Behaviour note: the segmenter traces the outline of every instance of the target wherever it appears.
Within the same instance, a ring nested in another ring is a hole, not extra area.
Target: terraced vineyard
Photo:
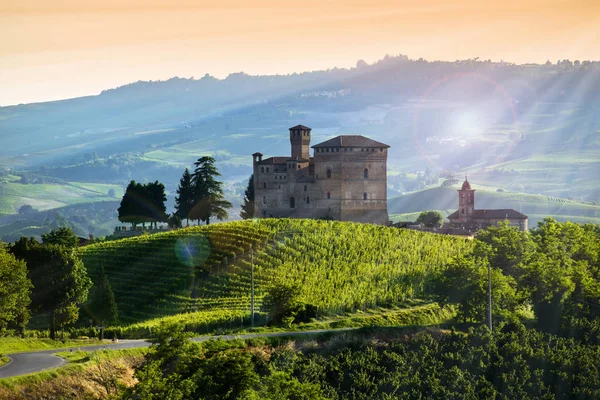
[[[450,257],[468,251],[473,244],[465,239],[371,225],[328,221],[276,219],[265,219],[256,221],[244,221],[189,228],[158,234],[95,244],[81,249],[83,260],[94,282],[99,284],[104,270],[111,284],[119,310],[121,324],[128,324],[185,312],[196,312],[206,320],[208,313],[218,320],[230,320],[233,325],[250,309],[251,268],[254,264],[255,291],[258,306],[269,287],[277,282],[291,283],[302,288],[302,300],[315,306],[320,314],[332,314],[377,306],[395,305],[412,298],[426,298],[431,292],[432,279]]]

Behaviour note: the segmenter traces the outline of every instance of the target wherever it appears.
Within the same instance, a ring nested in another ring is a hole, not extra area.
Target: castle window
[[[369,173],[367,168],[365,168],[363,172],[364,176],[364,179],[368,179],[369,177]]]
[[[327,192],[327,199],[330,199],[331,197],[331,196],[330,192]]]
[[[461,214],[465,215],[464,214],[464,209],[461,209]]]
[[[261,172],[264,172],[264,167],[261,167]]]
[[[307,187],[305,184],[304,186],[304,190],[306,193],[307,189]]]
[[[301,167],[302,166],[298,165],[298,169],[301,169]]]
[[[327,178],[331,178],[332,172],[331,174],[331,169],[327,169]]]
[[[296,198],[292,197],[290,199],[290,208],[295,208],[295,199]]]
[[[306,199],[307,204],[310,204],[310,199],[308,195]]]
[[[368,194],[367,196],[367,192],[364,192],[363,195],[363,200],[367,200]]]
[[[263,210],[263,216],[266,217],[266,210]]]
[[[267,198],[265,195],[263,198],[263,204],[266,204],[267,202]]]
[[[267,183],[265,182],[263,182],[263,188],[266,189],[267,187]]]

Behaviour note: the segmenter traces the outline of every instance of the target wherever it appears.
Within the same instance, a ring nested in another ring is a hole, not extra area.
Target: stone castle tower
[[[387,201],[387,145],[359,135],[342,135],[313,146],[315,156],[309,157],[311,128],[301,125],[290,128],[291,157],[271,157],[263,160],[261,153],[253,153],[255,197],[255,217],[326,218],[348,221],[388,224]]]

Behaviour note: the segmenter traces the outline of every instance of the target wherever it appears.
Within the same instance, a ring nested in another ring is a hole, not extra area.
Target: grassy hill
[[[377,306],[393,306],[409,300],[428,298],[431,278],[451,256],[467,251],[473,245],[464,239],[372,225],[327,221],[275,219],[253,220],[186,228],[159,234],[94,244],[80,249],[83,260],[97,288],[105,272],[114,293],[122,324],[129,324],[184,312],[196,312],[180,318],[192,324],[193,318],[225,320],[235,320],[247,315],[250,305],[250,289],[252,261],[254,265],[255,289],[258,307],[268,289],[279,282],[300,287],[302,301],[313,306],[319,315],[329,315]],[[91,316],[101,305],[93,292],[88,308]]]
[[[475,194],[475,201],[476,209],[499,209],[512,208],[529,216],[529,226],[534,227],[538,221],[548,216],[552,216],[558,220],[569,220],[573,222],[591,222],[596,223],[600,222],[600,206],[581,203],[557,197],[508,192],[498,192],[479,190],[479,186],[471,184],[473,188],[477,190]],[[451,188],[438,187],[395,197],[388,200],[388,210],[390,215],[415,213],[427,210],[444,210],[452,212],[458,208],[457,187]]]

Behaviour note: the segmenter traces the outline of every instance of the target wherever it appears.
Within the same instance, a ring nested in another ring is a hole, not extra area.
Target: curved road
[[[141,340],[121,340],[117,343],[108,343],[104,345],[83,346],[40,351],[27,352],[8,354],[9,362],[0,368],[0,378],[4,378],[39,372],[58,367],[67,364],[65,360],[53,354],[73,350],[93,351],[103,349],[109,349],[113,350],[134,348],[149,347],[150,343],[148,341],[140,339]],[[342,329],[318,330],[291,332],[256,333],[237,335],[228,335],[200,337],[189,339],[196,342],[201,342],[212,339],[232,340],[237,339],[245,339],[261,337],[295,336],[334,332],[356,330],[361,328],[343,328]]]

